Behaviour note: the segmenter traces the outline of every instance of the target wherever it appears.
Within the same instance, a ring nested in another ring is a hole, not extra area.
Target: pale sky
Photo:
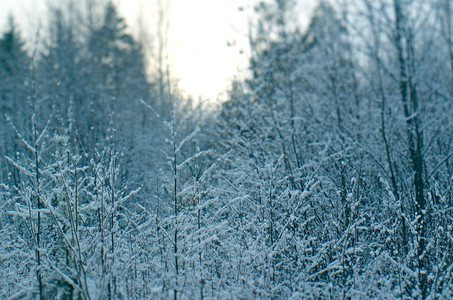
[[[179,87],[196,98],[200,97],[214,99],[219,96],[223,98],[230,81],[236,77],[243,78],[246,73],[249,52],[247,35],[248,29],[248,23],[253,14],[253,6],[258,0],[162,0],[170,9],[168,45],[168,49],[172,75],[179,80]],[[45,0],[0,0],[0,29],[5,27],[7,14],[12,11],[24,31],[25,35],[33,35],[36,27],[40,16],[45,12]],[[148,19],[155,18],[151,8],[146,8],[146,3],[154,3],[158,0],[117,0],[122,14],[131,26],[136,25],[138,14],[147,19],[147,10],[151,11]],[[308,21],[307,12],[312,10],[317,0],[301,0],[304,2],[302,23]]]
[[[226,89],[230,80],[237,76],[245,76],[243,70],[247,69],[248,43],[247,35],[248,27],[248,20],[252,15],[253,3],[257,0],[165,0],[170,9],[169,22],[168,50],[172,73],[179,81],[179,85],[183,90],[197,98],[199,97],[213,99],[222,94]],[[121,0],[120,5],[128,20],[132,22],[136,19],[137,9],[142,9],[144,5],[131,6],[129,0]],[[148,2],[145,0],[136,0],[136,3],[140,2]]]

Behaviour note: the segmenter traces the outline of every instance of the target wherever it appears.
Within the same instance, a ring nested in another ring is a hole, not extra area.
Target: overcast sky
[[[253,4],[258,0],[168,0],[170,11],[170,24],[168,41],[169,51],[169,60],[172,65],[173,75],[178,78],[180,87],[193,96],[213,99],[221,92],[226,90],[229,81],[238,75],[242,77],[247,66],[248,46],[247,34],[248,28],[248,22],[253,13]],[[45,0],[0,0],[0,27],[5,28],[7,14],[11,12],[16,16],[26,36],[33,34],[33,30],[45,10]],[[132,26],[136,23],[138,13],[145,14],[143,3],[157,0],[118,0],[120,11]],[[310,11],[317,0],[305,0],[303,13]]]

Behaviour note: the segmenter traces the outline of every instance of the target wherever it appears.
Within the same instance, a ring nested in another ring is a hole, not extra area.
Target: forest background
[[[145,53],[147,38],[132,34],[113,1],[77,2],[68,0],[47,9],[48,27],[38,32],[31,47],[26,47],[12,18],[0,38],[0,296],[7,298],[69,299],[146,298],[202,299],[207,298],[431,298],[453,298],[452,200],[453,162],[453,76],[452,3],[448,0],[369,0],[319,1],[306,28],[301,29],[294,0],[274,0],[257,3],[248,38],[250,46],[249,77],[231,82],[227,99],[213,106],[185,96],[170,73],[165,56],[165,30],[153,37],[153,53]]]

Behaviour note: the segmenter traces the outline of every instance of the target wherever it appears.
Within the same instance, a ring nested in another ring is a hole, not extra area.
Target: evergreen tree
[[[6,116],[12,119],[16,125],[21,129],[25,128],[26,124],[23,115],[28,113],[27,106],[28,108],[27,95],[30,88],[29,74],[30,59],[26,51],[18,29],[11,15],[8,20],[8,28],[2,35],[0,39],[0,110],[1,114],[0,119],[0,157],[7,155],[14,156],[14,154],[22,148],[14,139],[14,132],[6,120]],[[0,181],[6,182],[9,179],[17,179],[13,170],[9,168],[4,159],[0,159]]]

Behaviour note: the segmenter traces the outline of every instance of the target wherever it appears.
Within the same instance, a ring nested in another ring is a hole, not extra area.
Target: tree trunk
[[[398,59],[400,70],[400,82],[399,82],[404,114],[406,121],[410,159],[414,173],[413,185],[415,192],[415,201],[417,224],[416,228],[418,244],[417,250],[418,262],[419,285],[422,299],[426,298],[428,289],[427,274],[425,268],[424,252],[426,247],[425,242],[425,227],[426,201],[424,195],[424,189],[423,168],[424,164],[423,151],[423,134],[420,130],[420,117],[418,109],[418,96],[416,88],[413,82],[414,70],[414,51],[411,31],[405,22],[402,4],[401,0],[394,0],[395,24],[396,29],[395,42],[398,54]]]

